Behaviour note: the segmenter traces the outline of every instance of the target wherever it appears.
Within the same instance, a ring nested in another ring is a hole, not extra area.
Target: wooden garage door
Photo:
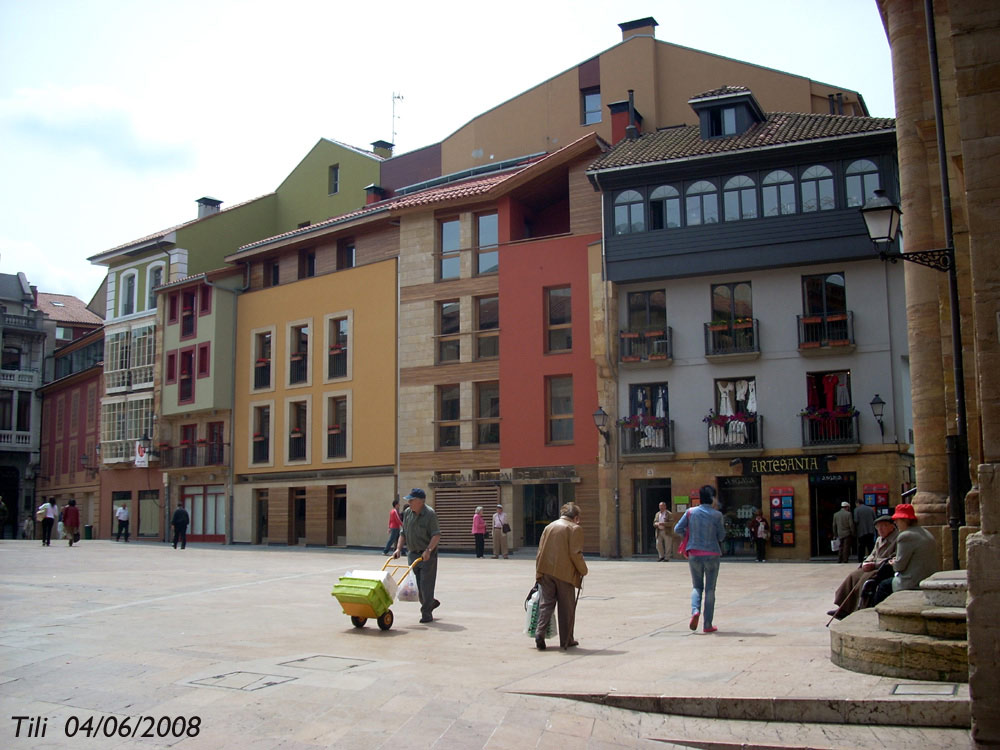
[[[476,506],[483,506],[483,516],[486,523],[488,537],[491,517],[500,498],[500,488],[496,486],[477,487],[439,488],[434,491],[433,506],[441,528],[441,548],[448,550],[475,550],[474,539],[471,532],[472,520]]]

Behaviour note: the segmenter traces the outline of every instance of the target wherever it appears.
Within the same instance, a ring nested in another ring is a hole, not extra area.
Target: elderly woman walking
[[[474,537],[476,557],[481,559],[484,555],[485,523],[482,515],[483,511],[483,506],[477,506],[473,515],[471,532]]]
[[[715,602],[715,589],[720,565],[721,543],[727,538],[722,514],[714,508],[715,489],[707,484],[699,489],[700,504],[688,510],[673,528],[676,534],[685,536],[685,554],[688,558],[693,586],[691,597],[691,618],[689,624],[691,630],[697,630],[700,616],[704,614],[703,633],[714,633],[719,629],[713,625]]]

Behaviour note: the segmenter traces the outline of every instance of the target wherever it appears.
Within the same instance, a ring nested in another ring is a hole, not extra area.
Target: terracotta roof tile
[[[37,296],[37,307],[51,320],[61,323],[77,323],[97,325],[103,325],[103,320],[88,309],[85,302],[71,295],[58,294],[39,292]]]
[[[751,90],[744,86],[725,85],[718,88],[698,94],[692,97],[687,101],[691,102],[703,99],[707,99],[729,95],[744,94],[748,94]]]
[[[875,118],[824,114],[768,113],[765,121],[753,126],[741,134],[729,137],[702,139],[699,126],[680,126],[642,135],[636,140],[624,140],[592,163],[588,171],[640,165],[783,145],[868,133],[891,131],[896,127],[893,118]]]

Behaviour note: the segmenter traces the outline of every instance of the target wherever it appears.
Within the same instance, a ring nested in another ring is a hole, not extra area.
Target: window
[[[338,240],[337,255],[337,270],[342,270],[355,267],[355,246],[353,240]]]
[[[137,327],[131,331],[131,384],[135,386],[152,385],[154,377],[155,347],[155,325],[150,324]]]
[[[348,402],[346,395],[328,398],[327,431],[327,458],[347,458]]]
[[[547,352],[566,351],[572,350],[572,336],[571,287],[560,287],[545,290],[545,298],[547,337]]]
[[[547,435],[549,443],[567,443],[573,441],[573,383],[571,375],[547,378]]]
[[[614,218],[615,234],[619,235],[645,231],[644,211],[642,195],[638,191],[632,190],[625,190],[615,198],[614,209]]]
[[[161,265],[151,266],[149,270],[147,310],[152,310],[157,308],[157,293],[153,290],[163,283],[163,273],[164,267]]]
[[[174,351],[167,354],[166,365],[166,384],[174,384],[177,380],[177,355]]]
[[[272,335],[270,331],[254,333],[254,354],[255,358],[253,384],[254,389],[270,388],[271,384],[272,360]]]
[[[289,365],[288,380],[289,384],[296,384],[307,383],[309,379],[309,350],[310,328],[308,324],[292,325],[289,330]]]
[[[718,199],[716,186],[709,181],[701,180],[690,185],[686,191],[686,224],[689,226],[718,223]]]
[[[801,175],[800,184],[802,212],[812,212],[820,210],[830,210],[836,208],[833,185],[833,173],[827,167],[820,165],[814,165],[805,170]]]
[[[588,125],[601,123],[602,115],[601,96],[599,87],[594,87],[581,90],[581,125]]]
[[[136,284],[137,274],[134,270],[121,275],[121,292],[120,315],[124,316],[134,314],[136,305]]]
[[[667,383],[663,382],[635,384],[629,385],[629,409],[628,416],[633,417],[639,416],[641,419],[636,421],[636,428],[643,428],[647,426],[662,427],[656,420],[666,420],[668,416],[669,404]]]
[[[175,292],[169,295],[168,302],[168,324],[172,324],[178,322],[179,298],[179,294]]]
[[[654,230],[681,227],[680,193],[674,186],[664,185],[654,189],[650,195],[650,228]]]
[[[105,360],[104,366],[105,376],[105,385],[108,390],[124,388],[128,383],[129,349],[130,336],[128,331],[115,331],[106,335]]]
[[[458,384],[437,386],[438,428],[438,448],[442,449],[449,448],[459,448],[461,443],[460,416],[460,388]]]
[[[310,249],[299,250],[298,263],[298,279],[310,278],[315,276],[315,268],[316,254],[314,250]]]
[[[62,438],[64,429],[65,419],[65,400],[64,396],[60,396],[57,400],[55,433],[57,438]]]
[[[199,378],[208,377],[210,374],[210,342],[206,342],[199,344],[197,354],[197,375]]]
[[[726,221],[733,221],[757,218],[757,209],[755,183],[749,176],[741,175],[728,179],[724,186],[723,200]]]
[[[712,285],[712,319],[732,323],[739,319],[752,319],[751,282],[735,282],[726,284]]]
[[[2,370],[20,370],[21,348],[14,346],[4,346],[2,354]]]
[[[709,135],[715,137],[732,135],[736,133],[736,109],[732,107],[712,109],[709,113]]]
[[[846,169],[846,194],[848,207],[863,206],[866,201],[880,185],[878,169],[875,163],[867,159],[863,159],[852,162]]]
[[[212,287],[206,286],[201,286],[199,289],[199,315],[206,315],[211,313]]]
[[[498,312],[499,302],[498,295],[476,298],[476,355],[476,359],[493,359],[499,356],[499,316]]]
[[[180,445],[180,465],[186,467],[198,466],[197,455],[197,424],[189,424],[187,425],[182,425],[180,429],[181,438]]]
[[[195,352],[193,347],[180,352],[179,363],[179,378],[178,403],[191,403],[194,399],[194,384]]]
[[[17,404],[16,423],[15,427],[17,431],[26,432],[31,431],[31,409],[33,397],[32,392],[20,390],[17,393]]]
[[[262,263],[263,271],[263,287],[267,288],[277,286],[280,282],[280,269],[277,260],[267,260]]]
[[[460,361],[460,302],[455,300],[438,303],[438,363]]]
[[[651,290],[647,291],[631,292],[627,294],[628,314],[628,331],[633,332],[658,331],[664,331],[666,326],[666,315],[665,294],[664,290]]]
[[[328,194],[333,195],[339,193],[339,164],[329,165],[328,172]]]
[[[289,403],[288,424],[289,429],[288,446],[288,461],[302,461],[307,460],[308,434],[308,402],[302,400]]]
[[[820,315],[837,314],[846,312],[846,292],[845,279],[843,273],[803,276],[803,311],[805,315]]]
[[[439,269],[439,280],[457,279],[460,275],[460,224],[458,218],[439,222],[439,248],[440,252]]]
[[[498,269],[498,215],[494,213],[477,215],[476,220],[477,274],[495,273]]]
[[[713,411],[716,416],[708,422],[708,438],[709,450],[726,450],[761,446],[755,378],[751,377],[741,379],[715,380],[713,384]]]
[[[78,434],[80,411],[80,391],[74,391],[71,396],[70,417],[70,434],[74,435]]]
[[[791,174],[783,170],[776,170],[766,175],[762,181],[763,216],[770,216],[785,215],[795,213],[794,180]]]
[[[181,293],[181,323],[180,338],[190,338],[196,335],[196,320],[195,315],[196,311],[197,295],[194,290],[188,290]]]
[[[253,411],[252,462],[257,463],[268,463],[270,459],[269,454],[270,432],[270,406],[256,406]]]
[[[500,411],[499,401],[500,395],[499,382],[476,383],[476,426],[477,444],[480,446],[495,447],[500,445],[500,427],[499,423]]]
[[[327,379],[342,378],[347,376],[348,369],[349,320],[346,316],[328,319],[328,358]]]
[[[0,390],[0,430],[7,431],[12,429],[13,421],[13,391],[9,390]]]
[[[225,532],[225,517],[226,497],[224,485],[193,486],[187,485],[182,488],[183,499],[190,516],[190,532],[192,536],[223,536]]]

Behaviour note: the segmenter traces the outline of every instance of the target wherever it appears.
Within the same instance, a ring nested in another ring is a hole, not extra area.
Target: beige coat
[[[572,584],[575,588],[581,588],[583,577],[589,572],[583,557],[584,532],[582,527],[565,517],[561,517],[544,528],[539,545],[536,560],[536,579],[540,579],[544,574]]]

